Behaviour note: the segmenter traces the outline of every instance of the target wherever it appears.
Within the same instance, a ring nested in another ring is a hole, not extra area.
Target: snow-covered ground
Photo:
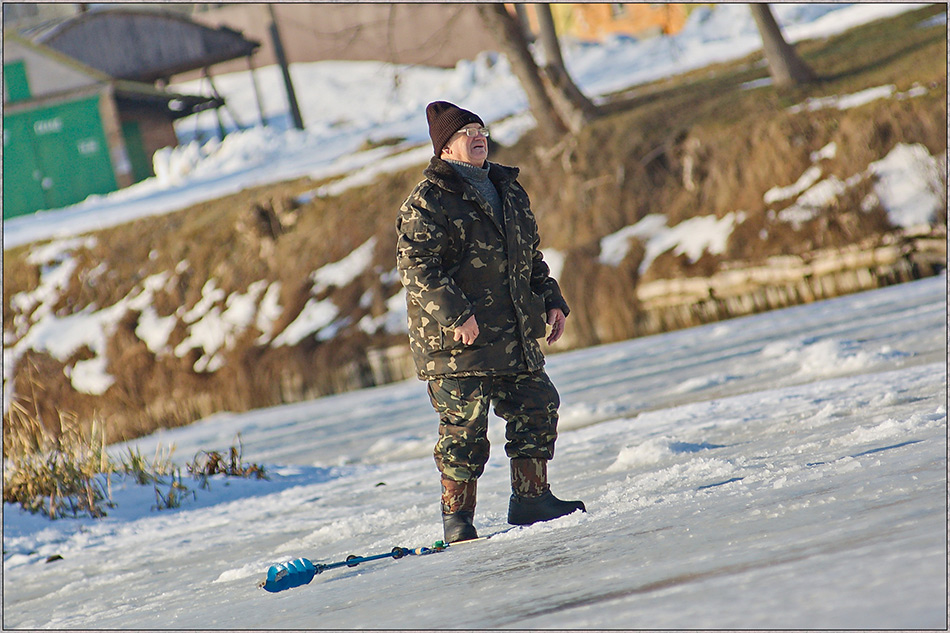
[[[663,335],[550,356],[548,369],[563,397],[560,437],[550,471],[556,494],[585,501],[590,512],[507,532],[492,539],[424,557],[382,561],[327,572],[303,587],[271,595],[256,587],[268,565],[303,556],[319,562],[430,544],[441,537],[438,475],[431,457],[437,422],[421,383],[415,380],[278,408],[219,416],[135,442],[145,456],[174,443],[179,464],[190,460],[199,449],[225,451],[241,433],[245,461],[266,464],[270,481],[213,478],[210,490],[197,489],[177,510],[153,511],[153,488],[114,481],[116,507],[105,520],[46,520],[6,505],[4,513],[4,626],[8,628],[105,629],[487,629],[491,628],[624,629],[937,629],[947,627],[946,475],[947,471],[946,275],[874,291]],[[506,528],[508,486],[502,420],[492,418],[493,454],[480,485],[476,523],[482,534]]]

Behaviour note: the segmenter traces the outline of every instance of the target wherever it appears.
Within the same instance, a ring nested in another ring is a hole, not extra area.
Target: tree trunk
[[[477,9],[488,29],[494,36],[499,46],[511,63],[512,70],[524,89],[528,99],[530,109],[538,125],[539,130],[546,144],[555,144],[569,128],[558,114],[543,84],[540,71],[530,51],[519,21],[508,13],[504,4],[477,4]]]
[[[763,47],[773,81],[776,87],[792,86],[814,81],[817,77],[808,65],[798,56],[793,47],[786,42],[768,4],[750,4],[750,9],[755,20],[763,42]]]
[[[546,64],[543,70],[544,83],[553,104],[560,116],[572,133],[577,133],[587,124],[597,116],[597,108],[579,89],[571,78],[565,67],[549,4],[536,4],[535,8],[540,30],[540,37],[545,54]]]
[[[545,65],[549,66],[554,65],[565,68],[551,10],[549,4],[535,4],[535,12],[538,20],[540,36],[545,56]]]
[[[527,42],[534,43],[535,37],[530,27],[526,6],[526,4],[519,3],[515,3],[514,6],[516,18],[521,25],[523,34]]]

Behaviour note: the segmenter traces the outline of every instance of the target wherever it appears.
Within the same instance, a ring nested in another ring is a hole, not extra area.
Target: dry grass
[[[10,415],[11,424],[4,426],[4,450],[10,452],[4,459],[3,502],[17,504],[29,512],[43,514],[52,520],[83,517],[102,518],[116,505],[112,495],[113,478],[126,478],[141,486],[152,486],[155,496],[154,510],[177,509],[189,495],[196,495],[183,481],[181,471],[172,460],[174,449],[158,445],[154,456],[150,460],[131,447],[118,461],[108,456],[106,438],[100,422],[94,421],[86,428],[74,414],[61,414],[57,433],[52,433],[39,423],[34,411],[29,411],[19,403],[13,403]],[[265,469],[259,464],[243,464],[243,445],[238,435],[238,445],[229,447],[229,461],[216,451],[201,451],[185,468],[203,488],[208,487],[208,478],[219,473],[231,477],[266,479]]]
[[[21,406],[14,402],[11,413],[11,432],[4,437],[4,451],[10,445],[9,456],[4,458],[3,503],[18,503],[25,509],[34,513],[42,513],[52,519],[85,515],[98,518],[106,515],[105,507],[111,505],[111,496],[98,475],[112,472],[113,466],[106,453],[104,437],[95,423],[89,436],[82,432],[77,420],[70,416],[62,416],[58,435],[52,435]]]
[[[188,472],[206,486],[208,478],[215,475],[224,475],[233,477],[267,479],[265,468],[257,463],[243,464],[243,443],[239,434],[237,438],[237,444],[230,447],[227,458],[217,451],[200,451],[195,457],[193,461],[186,466]]]
[[[31,412],[20,403],[13,403],[9,418],[11,423],[4,427],[4,457],[3,502],[18,504],[24,509],[33,513],[41,513],[51,519],[88,517],[101,518],[107,515],[107,508],[115,507],[112,495],[112,477],[127,477],[139,485],[153,485],[156,496],[156,509],[177,507],[183,494],[187,491],[171,460],[172,449],[158,448],[151,462],[131,447],[127,455],[117,461],[108,455],[106,438],[102,423],[96,420],[86,425],[73,413],[60,413],[58,430],[54,434],[38,421],[35,410]],[[162,494],[158,487],[166,485],[165,477],[171,477],[168,494]]]

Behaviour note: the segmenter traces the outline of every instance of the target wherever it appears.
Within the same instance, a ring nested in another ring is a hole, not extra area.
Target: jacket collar
[[[451,164],[438,157],[433,157],[424,172],[426,179],[448,192],[462,194],[465,188],[465,182]],[[520,169],[489,162],[489,172],[488,176],[502,194],[517,177]]]

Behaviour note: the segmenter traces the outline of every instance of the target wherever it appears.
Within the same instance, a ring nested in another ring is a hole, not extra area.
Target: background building
[[[613,35],[627,35],[643,38],[674,34],[680,31],[685,24],[690,9],[699,5],[657,3],[600,3],[596,4],[573,3],[569,4],[552,4],[552,10],[560,34],[567,34],[582,40],[600,40]]]
[[[24,29],[22,35],[11,29],[4,32],[3,49],[3,214],[5,218],[76,203],[91,195],[111,192],[153,175],[151,157],[157,149],[178,144],[173,121],[201,110],[223,105],[221,98],[170,93],[155,84],[177,72],[207,67],[235,56],[252,54],[258,45],[229,30],[215,30],[196,24],[184,16],[119,10],[79,13],[46,21]]]

